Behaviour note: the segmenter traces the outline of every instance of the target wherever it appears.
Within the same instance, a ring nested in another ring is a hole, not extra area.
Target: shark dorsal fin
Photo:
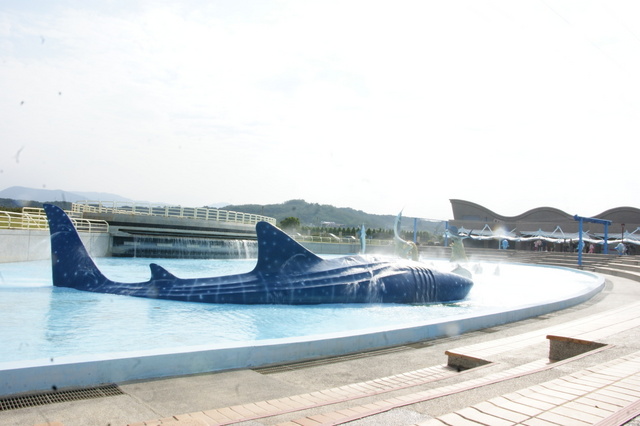
[[[158,280],[167,279],[172,280],[177,278],[176,276],[172,274],[164,268],[152,262],[149,266],[151,271],[151,279],[154,280]]]
[[[292,270],[303,267],[308,267],[323,260],[301,245],[284,232],[272,225],[266,222],[258,222],[256,225],[256,230],[258,241],[258,260],[254,272],[263,273],[280,273],[283,269]]]

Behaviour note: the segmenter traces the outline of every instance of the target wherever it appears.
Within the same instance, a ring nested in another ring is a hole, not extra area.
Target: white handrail
[[[44,221],[38,218],[33,216],[15,212],[0,211],[0,228],[5,229],[47,229],[48,225],[46,221],[46,217],[43,217]]]
[[[274,225],[277,219],[260,215],[223,210],[205,207],[200,208],[164,205],[155,205],[151,203],[124,202],[114,201],[99,201],[85,200],[76,202],[72,204],[72,211],[78,213],[88,212],[91,213],[107,213],[172,217],[238,223],[253,225],[260,221],[265,221]]]
[[[343,244],[360,244],[360,240],[347,237],[330,237],[314,236],[296,235],[292,237],[299,242],[326,243],[330,243],[334,244],[338,243]],[[367,245],[386,246],[395,244],[393,240],[367,239]]]
[[[48,223],[44,209],[33,207],[24,207],[22,213],[14,212],[0,211],[0,229],[15,229],[30,230],[34,229],[45,230],[49,229]],[[72,222],[78,231],[93,233],[104,233],[109,231],[109,226],[107,222],[102,220],[93,220],[76,217],[71,213],[69,215]]]

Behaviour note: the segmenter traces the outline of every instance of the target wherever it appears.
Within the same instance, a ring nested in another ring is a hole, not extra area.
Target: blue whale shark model
[[[247,273],[216,277],[189,279],[179,278],[157,264],[150,263],[151,277],[147,282],[133,283],[114,282],[103,275],[90,257],[68,216],[57,206],[45,204],[44,208],[49,222],[51,239],[53,285],[60,287],[67,287],[85,291],[141,297],[205,303],[264,304],[385,303],[419,304],[455,301],[466,297],[473,284],[470,279],[454,274],[432,270],[419,263],[411,261],[390,261],[358,256],[350,256],[332,259],[322,259],[293,240],[284,232],[265,222],[257,222],[258,260],[254,269]]]

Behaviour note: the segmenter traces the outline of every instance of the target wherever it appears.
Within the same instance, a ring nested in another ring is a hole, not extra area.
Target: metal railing
[[[115,201],[107,201],[109,202],[85,200],[76,202],[72,204],[72,211],[76,213],[107,213],[169,217],[178,218],[206,220],[254,225],[261,220],[276,225],[276,219],[269,217],[260,215],[237,212],[205,207],[198,208],[166,205],[156,205],[149,203],[121,202]]]
[[[48,229],[48,224],[45,216],[41,217],[23,213],[3,211],[0,211],[0,229],[40,229],[44,230]]]
[[[349,237],[322,236],[316,236],[294,235],[293,238],[298,242],[326,243],[354,244],[360,244],[360,240],[355,238]],[[366,245],[383,246],[390,246],[394,244],[394,240],[368,239],[367,238]]]
[[[0,211],[0,229],[42,230],[48,230],[48,224],[46,216],[42,208],[28,207],[24,207],[22,213],[14,212]],[[70,212],[67,212],[76,229],[81,232],[100,233],[104,233],[109,231],[109,226],[107,222],[102,220],[96,220],[84,219]]]

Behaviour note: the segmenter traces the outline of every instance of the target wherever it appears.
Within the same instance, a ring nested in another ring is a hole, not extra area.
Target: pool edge
[[[605,279],[601,274],[589,273],[599,278],[597,284],[583,293],[577,293],[560,300],[475,316],[463,316],[436,323],[396,329],[391,329],[355,334],[338,334],[314,340],[308,339],[282,339],[231,346],[168,351],[139,351],[111,357],[81,356],[34,361],[0,363],[0,396],[74,387],[94,386],[106,383],[118,383],[131,381],[256,367],[340,355],[456,335],[525,319],[568,308],[589,300],[604,288]]]

